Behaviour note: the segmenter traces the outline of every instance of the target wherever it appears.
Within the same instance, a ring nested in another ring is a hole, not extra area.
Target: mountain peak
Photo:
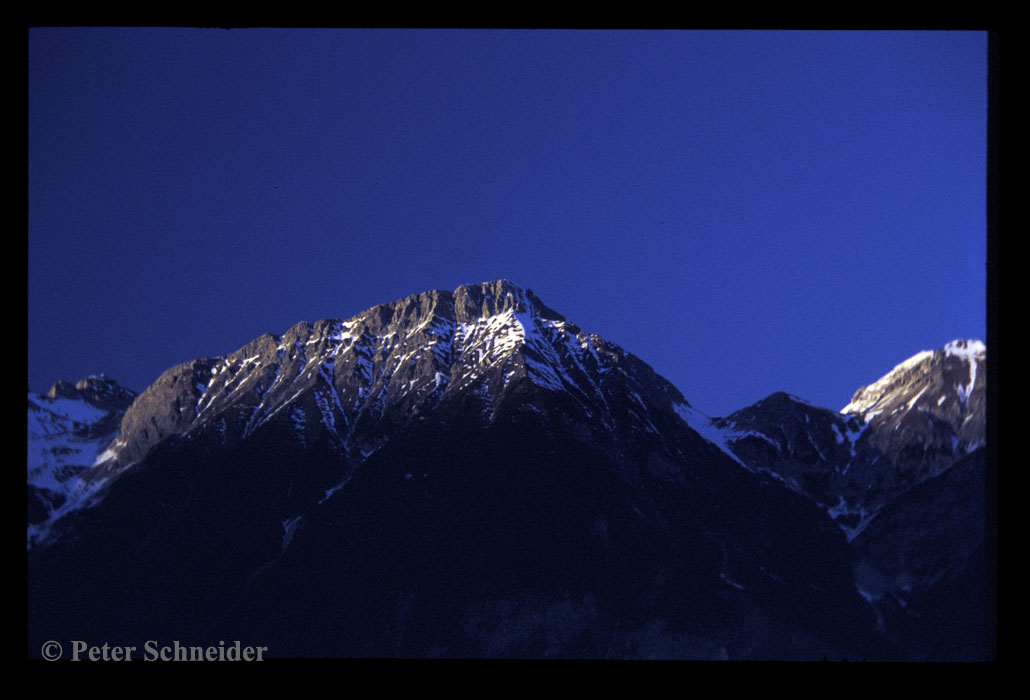
[[[118,442],[103,454],[90,478],[105,479],[143,458],[156,444],[171,437],[213,430],[227,443],[248,439],[255,431],[278,430],[283,422],[304,441],[326,440],[342,455],[366,455],[378,448],[382,436],[371,436],[380,425],[393,429],[440,415],[442,405],[453,407],[453,413],[492,422],[506,406],[535,401],[543,392],[560,394],[569,414],[602,433],[633,429],[655,431],[649,405],[671,414],[673,403],[686,403],[678,391],[640,360],[596,335],[588,334],[543,303],[532,291],[502,279],[445,290],[431,290],[372,307],[349,318],[297,323],[280,336],[267,334],[229,355],[194,360],[169,369],[145,391],[126,414]]]
[[[860,388],[841,413],[859,418],[868,427],[870,445],[883,454],[893,455],[892,463],[904,463],[921,479],[934,475],[953,462],[955,458],[973,451],[985,443],[986,346],[979,340],[956,340],[936,350],[920,352],[899,365],[873,384]],[[918,460],[911,457],[912,450],[922,455]]]

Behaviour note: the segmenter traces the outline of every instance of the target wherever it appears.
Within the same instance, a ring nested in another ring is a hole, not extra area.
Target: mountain
[[[298,324],[280,336],[266,335],[224,357],[199,359],[173,367],[131,402],[117,432],[77,481],[82,496],[29,542],[29,655],[48,639],[104,639],[141,648],[147,639],[213,645],[230,639],[268,647],[274,656],[878,659],[918,658],[925,631],[901,634],[856,580],[860,555],[886,577],[896,545],[882,539],[850,540],[831,510],[837,492],[859,502],[834,470],[860,474],[858,458],[881,444],[872,440],[875,416],[833,414],[780,394],[725,419],[713,420],[694,410],[679,391],[632,354],[570,323],[529,291],[504,280],[415,295],[350,317]],[[861,503],[884,519],[896,490],[884,486]],[[931,481],[951,472],[929,458],[914,469]],[[952,449],[977,449],[969,431]],[[962,395],[975,410],[976,382]]]
[[[647,434],[663,435],[650,419],[675,423],[675,406],[688,406],[678,391],[639,359],[566,321],[532,294],[504,281],[446,291],[433,291],[375,307],[349,319],[297,324],[281,336],[265,335],[226,357],[198,359],[170,369],[144,392],[125,415],[119,437],[86,480],[96,485],[143,459],[154,446],[171,437],[190,437],[217,432],[222,445],[234,444],[265,430],[284,430],[303,445],[318,444],[349,463],[367,458],[395,433],[434,414],[453,412],[476,416],[482,424],[492,423],[509,396],[520,395],[520,410],[533,410],[532,398],[546,395],[559,399],[564,417],[578,424],[590,441],[618,448]],[[641,394],[656,402],[650,415]]]
[[[137,395],[104,375],[86,377],[73,385],[64,381],[57,381],[45,395],[28,393],[27,446],[28,518],[30,542],[43,533],[51,522],[59,518],[76,503],[79,496],[78,479],[92,467],[98,455],[116,436],[124,413]]]
[[[807,495],[825,510],[853,540],[882,508],[918,484],[945,471],[964,456],[985,445],[985,411],[986,349],[981,341],[959,339],[935,351],[922,351],[894,368],[880,380],[857,390],[851,402],[838,413],[811,405],[791,395],[780,392],[712,424],[729,450],[748,469],[773,475],[794,490]]]

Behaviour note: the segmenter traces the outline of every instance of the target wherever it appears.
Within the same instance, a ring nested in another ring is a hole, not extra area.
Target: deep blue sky
[[[854,392],[912,354],[961,337],[986,338],[986,34],[966,32],[435,31],[108,29],[31,29],[29,43],[28,389],[44,392],[53,381],[104,372],[139,392],[176,362],[233,351],[263,332],[281,333],[298,321],[347,316],[415,292],[506,277],[528,288],[567,318],[636,354],[677,385],[695,408],[721,416],[781,389],[838,410]]]

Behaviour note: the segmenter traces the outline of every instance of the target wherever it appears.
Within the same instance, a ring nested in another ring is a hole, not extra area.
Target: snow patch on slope
[[[839,522],[835,522],[845,533],[847,541],[850,542],[865,530],[868,525],[875,517],[879,511],[868,512],[864,506],[856,506],[848,503],[845,498],[841,496],[837,505],[827,508],[826,511],[832,520],[836,521],[841,518],[847,516],[858,516],[859,520],[857,524],[853,526],[848,526]]]
[[[37,490],[37,496],[49,511],[45,521],[27,526],[27,545],[30,547],[46,538],[53,523],[73,511],[86,505],[86,499],[95,488],[87,489],[81,485],[79,477],[96,464],[111,458],[123,443],[111,442],[118,430],[102,435],[95,435],[96,424],[107,417],[110,413],[84,401],[61,397],[55,398],[29,393],[27,421],[27,484]]]
[[[714,425],[713,420],[696,410],[684,404],[674,402],[673,409],[690,428],[715,445],[728,456],[746,469],[747,467],[732,451],[727,443],[727,431]]]
[[[302,520],[302,516],[299,515],[280,522],[284,531],[281,544],[281,549],[278,555],[255,570],[248,579],[248,584],[252,582],[258,575],[275,565],[282,557],[285,553],[291,541],[298,526]]]

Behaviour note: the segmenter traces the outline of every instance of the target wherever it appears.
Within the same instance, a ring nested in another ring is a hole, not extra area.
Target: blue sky
[[[708,415],[724,415],[782,389],[833,409],[913,353],[962,337],[986,338],[986,34],[973,32],[846,32],[72,29],[38,28],[29,35],[28,389],[43,392],[53,381],[102,372],[139,391],[175,363],[232,352],[263,332],[281,333],[298,321],[347,316],[409,294],[501,278],[526,286],[570,320],[642,357]]]

